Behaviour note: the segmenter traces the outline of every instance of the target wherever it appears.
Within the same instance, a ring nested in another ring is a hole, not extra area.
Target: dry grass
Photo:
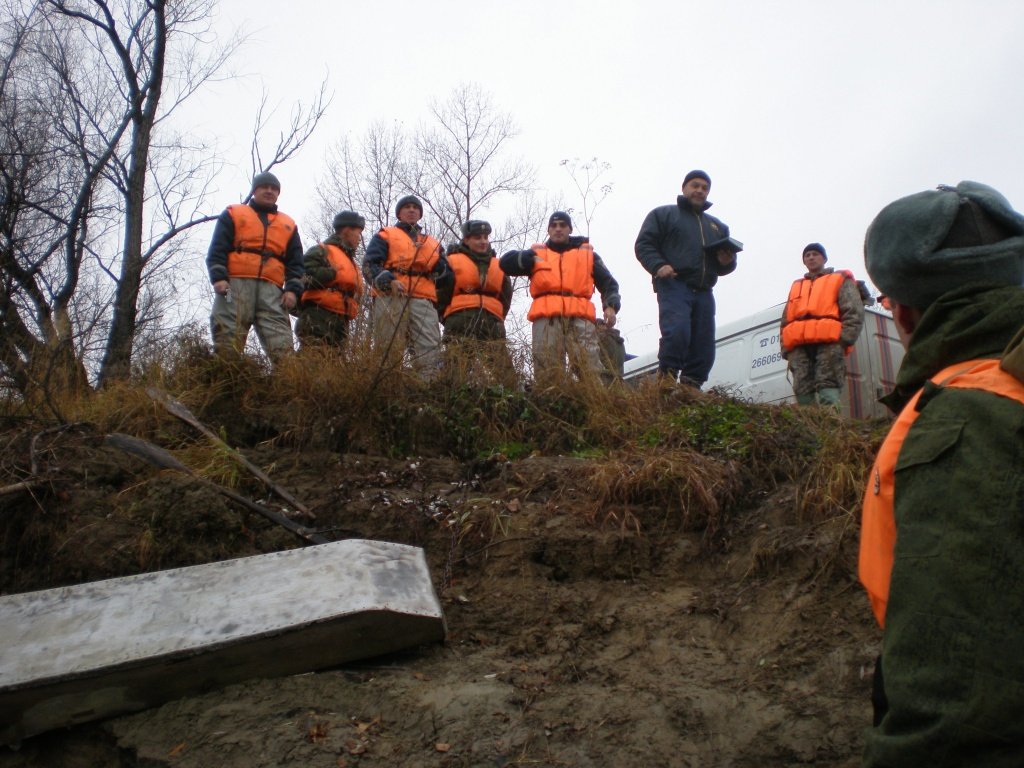
[[[7,400],[4,413],[27,415],[45,426],[57,412],[64,421],[89,422],[100,432],[124,431],[177,451],[188,467],[232,488],[238,481],[235,463],[146,395],[146,387],[157,387],[179,400],[234,447],[245,447],[268,441],[299,450],[312,448],[400,457],[419,455],[451,456],[471,466],[495,458],[514,460],[533,454],[587,457],[586,481],[595,524],[616,525],[624,531],[648,526],[705,529],[710,539],[725,537],[733,519],[783,483],[796,487],[791,525],[810,526],[847,516],[853,523],[878,437],[869,426],[845,421],[826,409],[765,406],[742,402],[723,393],[699,393],[653,381],[605,386],[594,377],[570,378],[524,388],[523,350],[512,349],[513,371],[491,345],[463,345],[445,358],[442,370],[427,382],[402,359],[382,359],[364,336],[356,335],[344,349],[308,348],[279,362],[272,373],[265,361],[217,358],[199,332],[187,329],[163,356],[144,360],[131,383],[117,383],[98,391],[62,395],[47,408]]]

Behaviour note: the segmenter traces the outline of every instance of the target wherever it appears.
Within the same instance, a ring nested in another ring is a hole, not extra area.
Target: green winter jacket
[[[949,388],[928,384],[921,398],[920,414],[907,435],[896,464],[894,510],[897,535],[882,652],[882,677],[889,710],[879,726],[867,732],[864,766],[991,767],[1024,765],[1024,407],[1019,402],[984,391]],[[1024,288],[968,286],[946,294],[929,307],[914,333],[888,405],[899,408],[939,370],[956,363],[977,358],[1003,358],[1002,367],[1024,382]]]

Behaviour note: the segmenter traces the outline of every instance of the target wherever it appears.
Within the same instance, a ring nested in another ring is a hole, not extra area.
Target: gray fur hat
[[[361,229],[365,227],[365,218],[356,212],[349,210],[343,210],[334,217],[332,224],[335,232],[345,227],[355,227]]]
[[[472,219],[464,222],[461,228],[463,240],[472,235],[483,234],[491,235],[492,229],[488,221]]]
[[[899,199],[884,207],[868,228],[865,241],[865,264],[871,279],[881,292],[898,303],[924,310],[944,293],[967,283],[984,283],[1017,286],[1024,284],[1024,219],[998,191],[986,185],[964,180],[955,187],[943,186]]]

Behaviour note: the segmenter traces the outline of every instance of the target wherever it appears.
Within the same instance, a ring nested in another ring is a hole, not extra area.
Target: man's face
[[[710,190],[710,183],[704,179],[697,177],[685,183],[682,187],[682,194],[694,207],[701,208],[706,201]]]
[[[473,253],[480,254],[485,254],[489,252],[490,248],[489,239],[489,235],[485,233],[471,234],[464,239],[464,243]]]
[[[823,270],[825,262],[825,256],[818,251],[814,250],[808,250],[803,255],[803,260],[805,267],[810,274],[818,274]]]
[[[551,242],[557,244],[562,244],[568,242],[571,233],[569,223],[559,220],[555,220],[548,225],[548,235]]]
[[[280,188],[269,185],[261,185],[253,189],[252,199],[260,205],[269,207],[275,205],[280,193]]]
[[[416,224],[422,217],[422,214],[420,210],[415,204],[407,203],[401,207],[398,213],[398,218],[400,222],[412,225]]]
[[[353,226],[347,226],[341,228],[339,232],[339,237],[344,244],[350,248],[356,248],[360,244],[362,228]]]

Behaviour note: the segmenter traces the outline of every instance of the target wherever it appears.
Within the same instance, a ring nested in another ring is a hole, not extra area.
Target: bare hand
[[[671,265],[665,264],[658,269],[655,274],[655,278],[673,278],[677,276],[675,269]]]
[[[735,255],[730,250],[722,248],[716,252],[716,256],[719,262],[722,266],[726,266],[735,261]]]
[[[297,295],[291,291],[283,291],[281,298],[281,306],[287,311],[294,309],[297,303]]]
[[[390,285],[390,290],[394,295],[399,295],[407,293],[407,288],[405,284],[397,279],[393,279]]]
[[[226,296],[230,289],[230,282],[227,280],[217,280],[211,284],[216,295]]]
[[[605,323],[608,328],[612,328],[615,326],[617,314],[615,309],[609,306],[604,308],[604,317]]]

